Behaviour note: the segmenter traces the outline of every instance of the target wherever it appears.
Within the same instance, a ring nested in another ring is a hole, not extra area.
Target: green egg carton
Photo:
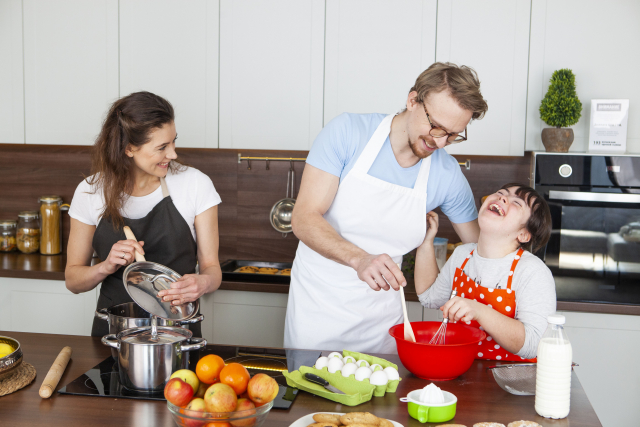
[[[387,392],[394,393],[396,390],[401,379],[392,381],[383,386],[375,386],[370,383],[368,378],[362,381],[356,381],[354,373],[348,377],[342,376],[341,372],[329,373],[327,367],[320,369],[312,367],[301,366],[298,371],[288,372],[284,372],[288,385],[348,406],[355,406],[361,404],[370,400],[372,396],[381,397]],[[378,364],[384,368],[388,367],[392,367],[397,370],[397,365],[383,359],[356,352],[346,351],[345,349],[343,356],[351,356],[358,360],[365,360],[371,364]],[[307,373],[311,373],[319,376],[326,380],[332,385],[345,393],[344,395],[330,392],[323,387],[314,383],[307,381],[303,375]]]

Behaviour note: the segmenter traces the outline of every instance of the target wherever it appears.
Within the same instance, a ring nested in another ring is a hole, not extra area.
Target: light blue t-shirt
[[[306,163],[340,178],[340,183],[346,177],[375,131],[386,115],[382,114],[361,114],[343,113],[329,122],[317,136],[307,158]],[[431,156],[431,165],[427,187],[427,212],[439,207],[452,223],[464,223],[477,219],[478,214],[471,189],[456,159],[442,149],[438,149]],[[416,181],[422,160],[412,167],[404,168],[399,165],[392,150],[390,141],[388,136],[381,150],[370,169],[368,174],[384,181],[412,189]]]

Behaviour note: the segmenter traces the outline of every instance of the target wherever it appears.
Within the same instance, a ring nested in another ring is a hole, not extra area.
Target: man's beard
[[[417,142],[412,142],[410,139],[409,142],[410,148],[414,155],[421,159],[427,158],[428,157],[436,151],[430,152],[428,151],[424,148],[422,140],[427,141],[422,138],[419,138]]]

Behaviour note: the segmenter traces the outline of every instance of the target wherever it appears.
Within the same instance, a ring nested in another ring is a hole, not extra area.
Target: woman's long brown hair
[[[149,92],[136,92],[117,100],[111,107],[106,117],[99,135],[94,145],[92,156],[92,176],[86,180],[95,191],[103,191],[105,204],[101,218],[110,220],[117,231],[124,226],[124,220],[121,212],[124,204],[134,188],[133,175],[134,160],[126,155],[126,148],[131,147],[139,147],[149,142],[151,132],[173,122],[175,117],[173,107],[166,99]],[[184,166],[177,159],[172,161],[169,166],[169,171],[173,172],[181,170]]]

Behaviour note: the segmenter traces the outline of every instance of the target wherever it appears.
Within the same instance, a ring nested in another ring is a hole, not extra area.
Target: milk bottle
[[[564,418],[570,413],[570,396],[572,365],[572,348],[563,328],[565,316],[555,314],[548,316],[548,326],[540,341],[537,352],[537,369],[535,403],[535,410],[540,416],[557,419]]]

